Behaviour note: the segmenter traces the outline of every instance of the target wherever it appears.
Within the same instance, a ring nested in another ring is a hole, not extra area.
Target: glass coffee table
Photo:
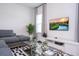
[[[51,47],[47,45],[46,46],[46,42],[37,41],[36,44],[36,50],[33,51],[36,53],[31,53],[36,55],[34,56],[73,56],[69,54],[57,49],[53,47]],[[44,47],[44,45],[45,45],[45,46]]]

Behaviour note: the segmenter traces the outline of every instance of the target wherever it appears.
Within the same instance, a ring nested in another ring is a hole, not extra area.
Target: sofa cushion
[[[30,37],[22,35],[18,35],[15,37],[19,38],[20,41],[30,41]]]
[[[9,49],[11,48],[0,48],[0,56],[13,56],[12,53],[13,52]]]
[[[1,34],[0,37],[1,38],[5,37],[9,37],[16,36],[16,34],[14,33],[9,33],[11,34],[6,33],[5,34]]]
[[[0,48],[4,48],[3,47],[7,48],[8,46],[5,42],[4,40],[0,40]]]
[[[13,37],[8,37],[0,38],[0,40],[4,40],[7,44],[8,43],[18,42],[20,40],[15,36]]]
[[[13,33],[13,30],[0,30],[0,38],[3,37],[7,37],[16,36],[16,33]]]
[[[13,30],[0,30],[0,34],[8,34],[6,33],[10,34],[13,33]]]

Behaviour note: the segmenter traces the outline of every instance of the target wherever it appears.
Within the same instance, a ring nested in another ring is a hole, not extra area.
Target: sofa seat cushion
[[[13,37],[8,37],[0,38],[0,40],[4,40],[7,44],[8,43],[18,42],[20,40],[15,36]]]
[[[15,37],[19,38],[20,41],[30,41],[30,37],[22,35],[18,35]]]
[[[13,52],[9,49],[11,48],[0,48],[0,56],[13,56],[12,53]]]
[[[0,48],[4,48],[2,47],[8,48],[8,46],[5,42],[4,40],[0,40]]]

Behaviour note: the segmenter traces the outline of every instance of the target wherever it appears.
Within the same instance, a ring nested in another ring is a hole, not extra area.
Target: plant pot
[[[33,39],[33,35],[31,33],[30,37],[30,41],[34,40]]]

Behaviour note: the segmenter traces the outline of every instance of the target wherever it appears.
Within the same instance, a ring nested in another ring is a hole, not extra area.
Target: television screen
[[[68,31],[69,29],[69,17],[63,17],[63,18],[51,19],[50,18],[49,25],[49,29],[52,30],[64,31]]]

